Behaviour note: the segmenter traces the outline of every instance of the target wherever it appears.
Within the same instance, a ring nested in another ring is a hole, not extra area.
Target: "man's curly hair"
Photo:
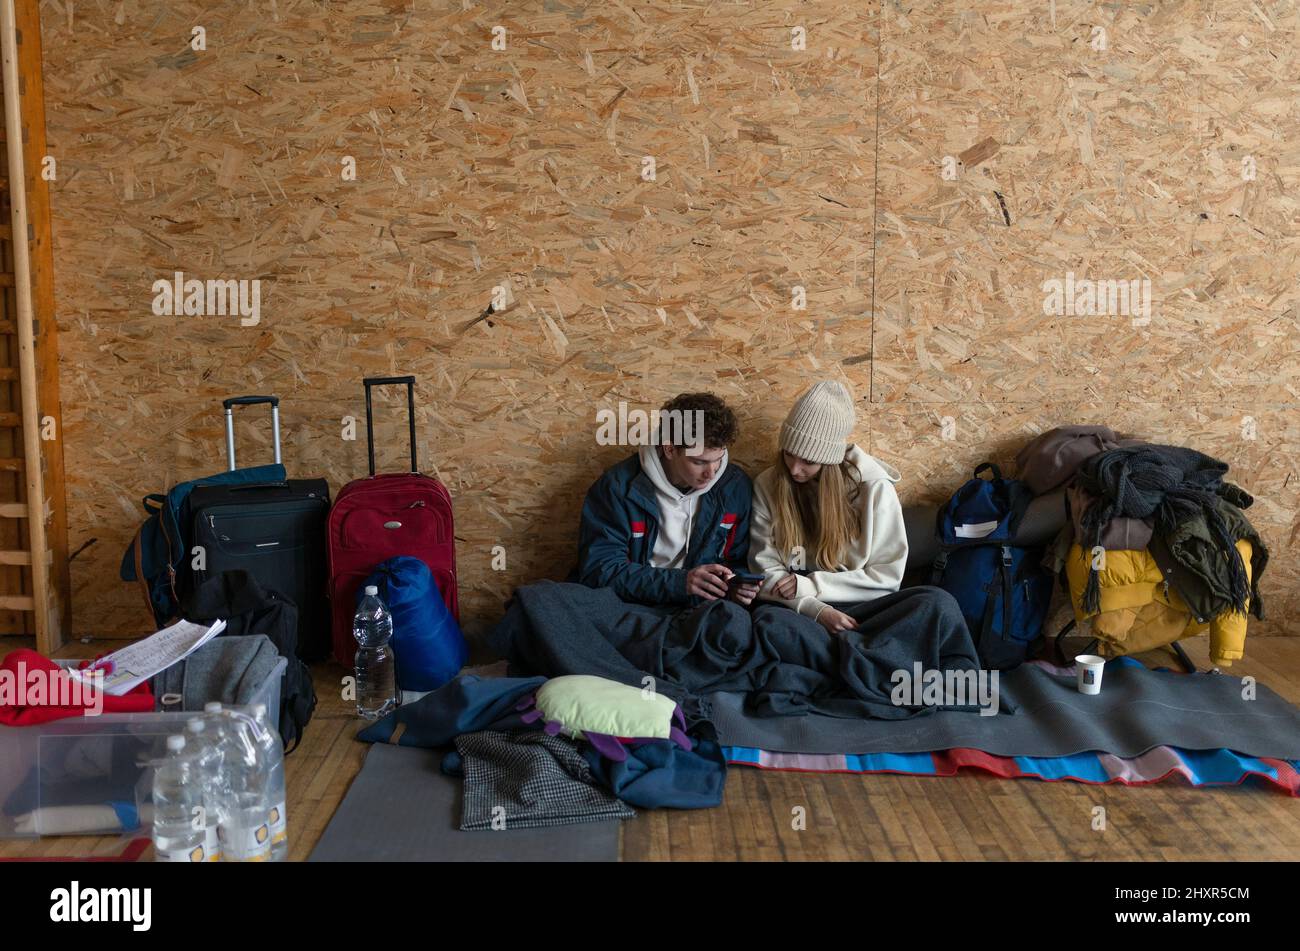
[[[678,395],[664,405],[661,409],[659,440],[661,444],[684,445],[680,426],[669,425],[674,416],[663,417],[663,413],[678,413],[677,418],[683,421],[687,418],[686,413],[703,412],[703,442],[707,449],[726,449],[736,441],[739,427],[734,411],[720,398],[710,393],[701,392]]]

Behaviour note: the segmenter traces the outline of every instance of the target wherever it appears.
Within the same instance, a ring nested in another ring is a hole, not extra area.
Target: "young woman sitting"
[[[855,423],[854,399],[845,386],[834,380],[815,383],[796,401],[781,429],[778,463],[762,472],[754,482],[750,556],[751,570],[765,574],[759,597],[792,608],[834,634],[856,628],[888,606],[891,623],[898,618],[902,601],[907,615],[943,615],[945,623],[965,626],[956,603],[946,592],[929,586],[899,590],[909,552],[902,511],[894,485],[901,478],[895,467],[876,459],[848,440]]]

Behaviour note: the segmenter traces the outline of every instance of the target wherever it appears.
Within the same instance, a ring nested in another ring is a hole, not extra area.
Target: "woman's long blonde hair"
[[[796,485],[785,463],[783,451],[777,450],[777,475],[773,489],[772,512],[774,544],[789,562],[796,548],[802,548],[805,553],[808,568],[832,571],[843,563],[850,546],[860,531],[859,518],[855,504],[860,490],[860,473],[847,457],[839,465],[823,465],[816,480],[815,511],[815,526],[806,525],[795,497]]]

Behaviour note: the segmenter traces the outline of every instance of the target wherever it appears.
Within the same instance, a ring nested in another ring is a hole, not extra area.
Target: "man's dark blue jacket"
[[[650,563],[661,520],[654,487],[635,453],[603,473],[587,492],[582,511],[579,544],[578,581],[592,587],[611,587],[623,600],[648,604],[688,604],[697,600],[687,595],[686,571],[702,564],[723,564],[735,570],[747,570],[752,490],[750,477],[729,459],[727,468],[699,502],[683,568],[653,568]]]

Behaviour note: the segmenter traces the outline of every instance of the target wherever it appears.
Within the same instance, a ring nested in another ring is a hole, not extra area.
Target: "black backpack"
[[[263,634],[270,639],[287,662],[281,693],[279,716],[279,730],[287,753],[295,748],[315,708],[317,700],[310,670],[298,654],[297,634],[298,608],[293,602],[274,591],[262,588],[250,574],[243,570],[230,570],[210,577],[185,596],[182,606],[183,618],[198,623],[210,623],[218,619],[226,619],[227,626],[220,636]]]

